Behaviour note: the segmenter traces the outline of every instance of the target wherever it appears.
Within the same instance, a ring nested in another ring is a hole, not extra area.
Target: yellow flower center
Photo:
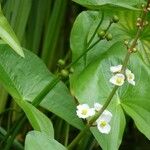
[[[128,77],[129,80],[132,80],[133,78],[131,74],[129,74]]]
[[[101,127],[105,127],[107,123],[104,121],[103,120],[100,124]]]
[[[83,109],[81,113],[83,114],[81,115],[86,115],[88,111],[87,109]]]
[[[116,81],[118,84],[122,83],[122,77],[121,79],[120,77],[116,79]]]

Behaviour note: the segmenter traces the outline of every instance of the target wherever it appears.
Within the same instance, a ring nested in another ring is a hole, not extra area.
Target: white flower
[[[122,86],[124,82],[125,78],[125,76],[123,74],[119,73],[116,74],[112,77],[111,78],[109,81],[113,84],[118,86]]]
[[[94,107],[95,111],[100,111],[103,106],[100,104],[96,102],[95,104],[94,102]],[[103,114],[108,115],[111,117],[112,117],[112,113],[107,110],[104,110]]]
[[[119,65],[115,66],[111,66],[110,69],[111,72],[114,73],[120,72],[122,68],[122,65]]]
[[[135,77],[133,73],[128,69],[126,69],[125,75],[126,73],[127,80],[130,84],[135,85],[135,80],[134,82]]]
[[[102,133],[108,134],[110,132],[111,128],[111,125],[110,127],[109,123],[111,119],[112,115],[109,111],[107,113],[103,113],[96,121],[98,130]]]
[[[102,105],[98,103],[94,103],[94,107],[95,111],[100,111],[100,110],[102,107]]]
[[[89,117],[95,115],[95,109],[93,108],[91,108],[87,105],[89,104],[81,104],[77,106],[77,112],[76,110],[77,115],[79,118],[83,118],[84,119]]]

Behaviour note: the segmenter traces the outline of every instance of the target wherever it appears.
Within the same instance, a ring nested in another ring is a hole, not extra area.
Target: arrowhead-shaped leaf
[[[0,81],[7,90],[14,98],[15,99],[23,100],[32,101],[40,95],[46,87],[50,87],[49,86],[54,79],[55,78],[53,74],[48,71],[48,70],[42,61],[35,55],[31,52],[26,50],[24,50],[26,57],[24,58],[20,57],[12,51],[13,50],[6,45],[0,45]],[[76,115],[76,107],[74,101],[74,100],[70,94],[66,86],[60,81],[51,91],[46,91],[48,92],[42,97],[42,101],[39,105],[59,116],[74,126],[80,129],[84,126],[83,125],[81,121]]]

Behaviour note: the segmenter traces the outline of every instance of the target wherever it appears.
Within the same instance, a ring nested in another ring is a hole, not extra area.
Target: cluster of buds
[[[124,84],[125,80],[127,80],[129,84],[135,85],[135,80],[134,82],[135,77],[133,73],[128,69],[125,70],[125,75],[121,73],[122,67],[122,65],[116,65],[118,66],[114,66],[110,67],[110,71],[114,74],[113,75],[110,79],[109,81],[113,84],[118,86],[122,86]]]
[[[150,4],[148,4],[147,11],[150,11]]]
[[[106,33],[106,31],[104,30],[99,30],[98,33],[99,38],[104,39],[108,40],[106,41],[111,41],[113,37],[111,33]]]
[[[111,33],[107,33],[106,31],[108,30],[104,30],[100,29],[100,31],[99,29],[97,33],[99,37],[99,38],[104,39],[108,40],[106,41],[111,41],[113,37]],[[118,23],[119,21],[119,20],[118,16],[115,15],[111,18],[110,23],[110,24],[114,23]]]
[[[135,47],[131,48],[130,48],[132,44],[133,41],[130,41],[126,39],[125,41],[124,39],[124,44],[127,48],[129,53],[130,51],[130,53],[134,52],[134,53],[138,51],[137,47],[136,49],[137,43],[136,43]]]
[[[102,105],[98,103],[94,103],[94,107],[92,108],[90,108],[88,104],[81,104],[77,106],[77,108],[76,112],[78,117],[84,119],[90,120],[92,116],[93,117],[96,113],[97,112],[99,112],[101,110],[102,106]],[[112,113],[110,111],[106,110],[104,110],[104,111],[100,116],[93,124],[94,125],[96,125],[99,131],[100,132],[106,134],[108,134],[110,132],[111,128],[110,124],[109,126],[109,122],[110,122],[112,117]]]
[[[57,63],[58,66],[60,70],[60,74],[63,78],[67,78],[69,75],[69,74],[74,72],[74,69],[71,67],[69,70],[65,69],[66,62],[64,61],[66,60],[60,59],[59,59]]]
[[[142,18],[138,17],[137,19],[136,26],[141,29],[143,28],[141,27],[148,25],[148,21],[145,21],[143,22]]]

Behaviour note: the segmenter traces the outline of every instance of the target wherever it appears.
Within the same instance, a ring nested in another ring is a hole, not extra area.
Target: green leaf
[[[87,66],[85,68],[78,76],[78,80],[75,81],[77,82],[72,82],[72,90],[76,98],[78,99],[79,103],[88,103],[92,108],[95,102],[98,102],[103,105],[107,98],[113,87],[109,81],[109,80],[112,75],[109,69],[111,65],[121,64],[121,60],[118,61],[118,57],[121,52],[125,53],[125,51],[118,52],[118,48],[120,50],[124,49],[122,46],[123,43],[118,42],[112,46],[108,49],[108,53],[106,53],[95,60],[94,60]],[[125,119],[124,114],[120,105],[121,101],[119,92],[117,92],[117,93],[114,97],[108,108],[108,110],[112,112],[113,115],[111,123],[111,127],[112,129],[109,135],[102,134],[98,132],[97,128],[91,129],[93,134],[98,141],[101,147],[105,150],[114,150],[118,149],[120,144],[121,144],[123,133],[125,125]],[[74,78],[71,79],[74,81]]]
[[[4,16],[2,12],[1,7],[0,8],[0,36],[13,50],[18,54],[23,57],[24,57],[24,53],[16,36],[13,30],[9,24],[7,20]]]
[[[139,5],[143,3],[145,3],[145,1],[143,0],[138,0],[130,1],[132,0],[127,0],[121,1],[123,0],[117,0],[117,3],[116,0],[98,0],[100,1],[96,0],[73,0],[74,2],[79,3],[79,4],[92,9],[100,9],[103,5],[103,7],[106,6],[120,7],[130,9],[135,9],[134,7],[137,5]]]
[[[55,140],[51,138],[50,138],[43,133],[41,132],[36,131],[32,131],[28,133],[26,137],[25,144],[25,150],[46,150],[44,149],[51,150],[66,150],[66,148],[58,142]]]
[[[39,97],[39,93],[41,95],[44,89],[49,86],[54,79],[55,78],[53,74],[51,74],[42,61],[35,55],[31,52],[26,50],[24,50],[26,57],[22,58],[17,55],[6,45],[0,45],[0,81],[8,92],[16,99],[26,100],[32,102],[35,98]],[[65,120],[70,124],[80,129],[84,126],[83,125],[81,121],[76,115],[76,108],[74,100],[70,94],[66,86],[61,82],[60,82],[49,92],[45,93],[41,99],[43,99],[39,106],[41,106],[59,116]]]
[[[101,25],[101,29],[105,29],[108,25],[108,21],[112,16],[114,14],[118,15],[119,19],[119,23],[112,26],[109,32],[113,34],[113,40],[109,42],[103,40],[90,50],[86,55],[86,60],[84,57],[78,62],[74,65],[74,74],[70,77],[71,85],[71,90],[75,97],[78,99],[79,103],[88,103],[92,108],[95,101],[103,104],[106,100],[111,91],[113,87],[109,81],[112,75],[110,71],[110,66],[115,65],[121,64],[127,50],[126,49],[123,42],[125,38],[131,41],[135,35],[136,31],[135,25],[136,19],[139,13],[134,13],[130,11],[121,11],[112,10],[111,13],[106,11],[104,13],[104,17],[105,19]],[[111,124],[112,128],[112,132],[114,135],[114,139],[112,134],[108,135],[101,135],[96,128],[92,129],[91,130],[103,149],[117,149],[121,143],[122,138],[125,124],[125,120],[123,112],[121,106],[126,110],[129,115],[133,118],[139,130],[143,133],[149,138],[149,134],[150,128],[148,127],[149,121],[148,116],[150,112],[150,107],[145,109],[144,103],[148,106],[149,93],[147,92],[150,88],[147,84],[149,79],[148,80],[149,72],[147,67],[143,64],[145,56],[141,55],[142,49],[139,49],[139,52],[135,55],[131,56],[129,68],[135,73],[136,81],[137,86],[134,87],[126,83],[123,87],[121,87],[114,97],[111,103],[108,108],[113,114],[113,118]],[[86,11],[81,13],[77,18],[74,24],[71,34],[71,47],[73,55],[73,61],[77,59],[81,55],[85,49],[88,42],[93,33],[96,28],[101,17],[101,12],[90,11]],[[142,45],[149,47],[148,36],[149,32],[145,32],[149,29],[147,27],[142,36],[138,42],[138,47]],[[127,101],[130,101],[132,96],[135,102],[129,105]],[[115,107],[118,112],[118,118],[116,119]],[[140,67],[142,70],[142,76],[139,72]],[[139,105],[140,102],[144,100],[143,105]],[[99,37],[95,36],[94,41],[96,41]],[[133,96],[134,91],[138,91]],[[142,92],[139,92],[142,86]],[[128,16],[129,21],[125,18]],[[143,112],[142,116],[139,112]],[[116,125],[119,128],[115,129]],[[137,99],[141,99],[136,102]],[[133,104],[137,107],[132,106]],[[143,78],[145,79],[143,83]],[[122,125],[119,123],[122,122]],[[141,84],[137,83],[141,82]],[[126,97],[123,96],[126,95]]]
[[[53,126],[49,118],[41,112],[31,104],[26,101],[22,100],[18,100],[16,99],[17,104],[23,109],[31,124],[34,129],[35,130],[40,131],[44,133],[48,136],[52,138],[54,138],[54,133]]]

